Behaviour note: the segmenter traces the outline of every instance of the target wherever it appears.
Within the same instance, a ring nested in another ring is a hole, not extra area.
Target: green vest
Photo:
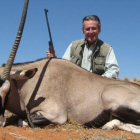
[[[97,43],[96,44],[95,48],[92,55],[91,62],[91,66],[92,72],[98,74],[98,75],[102,75],[105,71],[105,64],[106,58],[111,46],[108,44],[98,39]],[[83,57],[83,53],[85,45],[85,39],[80,39],[82,40],[79,40],[72,42],[71,55],[71,62],[72,62],[78,65],[79,66],[81,66],[82,59]]]

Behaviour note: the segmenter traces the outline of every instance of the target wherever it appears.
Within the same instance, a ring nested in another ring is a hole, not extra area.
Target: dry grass
[[[125,81],[135,83],[140,85],[140,79],[136,78],[135,78],[132,80],[128,79],[130,78],[125,77],[123,81]]]
[[[44,139],[44,137],[49,139],[50,140],[55,140],[63,138],[65,140],[65,139],[72,140],[139,140],[140,138],[140,136],[138,135],[132,134],[132,133],[120,130],[113,130],[107,131],[99,129],[88,129],[83,127],[83,126],[72,121],[68,121],[68,122],[62,125],[49,125],[45,127],[32,129],[30,128],[21,128],[15,127],[17,119],[16,116],[10,112],[6,110],[7,120],[11,122],[8,124],[12,125],[10,131],[8,125],[4,129],[4,131],[1,131],[0,136],[0,140],[2,135],[2,137],[4,137],[8,136],[11,138],[14,138],[14,140],[36,140]],[[28,134],[32,133],[33,135],[31,136]],[[14,130],[15,128],[16,130],[16,131]],[[15,117],[16,119],[14,119]],[[13,139],[9,139],[11,140]]]

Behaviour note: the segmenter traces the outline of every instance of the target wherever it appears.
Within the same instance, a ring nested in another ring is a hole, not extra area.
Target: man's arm
[[[117,79],[119,75],[119,66],[116,58],[114,53],[113,48],[110,48],[109,52],[106,59],[105,66],[105,73],[101,76],[105,76],[105,77]]]
[[[68,47],[64,54],[62,58],[70,61],[71,59],[71,52],[72,42]]]
[[[71,52],[72,42],[68,47],[62,58],[70,61],[71,59]],[[48,58],[54,57],[54,56],[51,52],[50,54],[50,51],[46,51],[47,57]],[[56,57],[58,55],[55,54]]]

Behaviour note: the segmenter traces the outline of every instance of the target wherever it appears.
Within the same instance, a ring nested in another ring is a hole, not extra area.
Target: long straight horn
[[[28,7],[29,0],[25,0],[24,7],[21,20],[19,28],[17,34],[13,47],[9,57],[6,64],[2,75],[1,78],[7,80],[5,79],[9,80],[10,78],[10,72],[14,61],[17,50],[20,42],[24,26],[26,18],[27,11]]]

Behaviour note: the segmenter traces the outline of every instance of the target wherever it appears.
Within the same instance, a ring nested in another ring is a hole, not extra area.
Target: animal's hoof
[[[101,130],[111,130],[112,128],[107,126],[105,126],[101,128],[103,129]]]
[[[18,126],[21,127],[27,127],[28,125],[29,124],[21,119],[19,119],[18,122]]]
[[[2,114],[0,117],[0,126],[3,126],[4,128],[6,121],[6,120],[4,116]]]

